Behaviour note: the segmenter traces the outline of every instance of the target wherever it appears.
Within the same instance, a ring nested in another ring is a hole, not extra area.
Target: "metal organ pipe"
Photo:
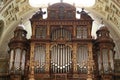
[[[41,51],[41,46],[38,47],[38,52],[37,50],[38,53],[36,54],[40,56],[39,57],[37,56],[37,63],[38,63],[37,67],[40,68],[41,66],[41,61],[42,61],[41,57],[42,59],[41,55],[42,57],[41,53],[42,49]],[[38,69],[37,72],[39,72]]]
[[[51,68],[54,73],[57,73],[55,72],[59,73],[68,72],[70,70],[71,66],[70,67],[71,63],[71,52],[70,48],[65,46],[64,44],[61,44],[53,47],[51,53],[52,60],[51,64],[52,62],[51,67],[53,68]]]
[[[57,59],[58,59],[57,62],[58,66],[57,64],[57,71],[59,74],[59,48],[58,50],[59,47],[57,45],[57,56],[58,54]]]
[[[17,71],[20,67],[20,59],[21,53],[21,49],[18,48],[14,51],[16,52],[15,57],[15,61],[14,66],[16,70],[17,68]]]
[[[62,47],[64,46],[60,45],[60,74],[62,71]]]
[[[99,51],[98,53],[98,62],[99,66],[98,64],[99,70],[100,71],[101,70],[101,66],[102,62],[101,59],[101,55]]]
[[[60,45],[60,73],[62,73],[62,49],[63,45]]]
[[[53,68],[51,68],[54,73],[57,73],[55,72],[60,73],[68,72],[70,70],[71,66],[70,67],[71,63],[71,51],[70,47],[69,47],[64,44],[54,44],[56,45],[52,47],[51,56],[52,57],[51,60],[52,58],[51,63],[51,67]],[[52,40],[63,40],[66,39],[64,40],[68,39],[67,40],[71,38],[71,34],[68,32],[70,31],[68,31],[61,27],[62,28],[57,29],[52,32],[52,37],[51,35]]]
[[[13,67],[14,55],[14,50],[11,50],[10,57],[10,64],[9,62],[10,66],[9,68],[11,71],[12,65]]]
[[[86,62],[87,64],[88,54],[88,49],[86,45],[82,45],[78,46],[77,56],[77,60],[78,64],[77,63],[78,67],[78,70],[80,70],[80,72],[88,70],[87,69],[87,65]]]
[[[104,72],[107,72],[108,70],[108,50],[107,49],[103,49],[102,52],[103,56],[103,60]]]
[[[113,59],[113,51],[111,49],[109,55],[110,53],[110,65],[112,69],[113,70],[114,70],[114,66]]]
[[[35,51],[35,62],[36,64],[35,67],[36,65],[35,70],[36,73],[40,73],[44,71],[45,59],[45,47],[40,45],[38,46],[36,46]]]
[[[9,70],[13,69],[12,68],[12,66],[15,73],[21,73],[19,72],[21,69],[22,73],[24,72],[25,62],[25,57],[26,51],[21,49],[22,48],[17,48],[13,50],[11,50],[10,55],[10,63]]]
[[[56,73],[58,69],[58,67],[57,67],[59,63],[58,62],[59,62],[58,57],[60,56],[58,55],[58,49],[57,49],[57,46],[55,46],[55,50],[56,52],[54,54],[56,54],[57,57],[56,58],[54,61],[56,63],[56,66],[55,66],[56,67]],[[56,61],[56,62],[55,61]]]
[[[55,53],[52,53],[56,55],[55,58],[54,63],[55,61],[55,70],[56,68],[55,72],[57,72],[58,68],[57,65],[58,67],[58,56],[57,52],[58,54],[57,46],[55,46]]]
[[[65,52],[66,56],[65,60],[66,58],[65,67],[65,72],[67,72],[67,63],[68,57],[67,59],[68,55],[67,52],[67,48],[66,46],[66,51]]]
[[[27,51],[23,50],[22,57],[22,59],[21,63],[22,61],[21,69],[24,70],[25,64],[25,56],[26,52]]]
[[[67,60],[66,63],[66,72],[68,72],[68,46],[66,52],[67,56],[66,54],[67,59],[66,57]]]
[[[68,71],[70,68],[70,50],[68,46]]]
[[[71,40],[71,35],[68,31],[63,28],[59,29],[57,29],[53,31],[52,36],[52,40],[56,40],[61,38],[62,40],[64,38],[68,40],[68,39]]]
[[[65,66],[65,56],[66,58],[65,52],[65,48],[63,48],[63,72],[64,74]]]

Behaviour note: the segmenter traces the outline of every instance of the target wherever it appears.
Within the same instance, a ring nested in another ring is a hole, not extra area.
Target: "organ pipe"
[[[36,33],[36,38],[46,38],[46,30],[47,30],[45,26],[37,26],[36,31],[35,35]]]
[[[45,61],[45,47],[41,45],[37,46],[35,48],[35,62],[36,64],[35,67],[36,65],[35,70],[37,73],[40,73],[44,71]]]
[[[71,55],[70,48],[69,47],[64,45],[65,44],[56,44],[52,49],[51,54],[51,58],[52,56],[51,60],[52,58],[51,63],[52,68],[50,69],[54,69],[51,71],[59,73],[68,72],[70,68],[71,63],[70,65]],[[51,35],[52,40],[59,40],[60,38],[60,40],[64,38],[67,39],[71,40],[69,39],[71,39],[71,35],[70,32],[61,27],[60,29],[57,29],[52,32],[52,37]]]
[[[70,68],[71,64],[71,61],[70,63],[71,59],[71,52],[70,47],[64,45],[64,44],[60,44],[58,45],[53,47],[51,53],[51,59],[52,57],[51,66],[53,68],[51,68],[54,74],[55,73],[57,72],[58,73],[69,72],[71,67]],[[56,58],[55,59],[55,57],[56,57]]]
[[[98,64],[99,72],[102,68],[101,63],[102,65],[101,56],[101,55],[99,51],[98,52],[98,62],[99,66]]]
[[[14,50],[11,50],[10,58],[10,62],[9,66],[10,64],[9,68],[11,71],[12,65],[13,67],[14,55]]]
[[[15,51],[16,53],[15,57],[15,61],[14,65],[15,69],[19,69],[20,67],[20,59],[21,53],[21,49],[17,48]]]
[[[103,57],[103,62],[104,72],[107,72],[108,70],[108,66],[109,68],[108,63],[108,50],[107,49],[103,49],[102,51]]]
[[[80,45],[79,47],[78,45],[77,56],[77,60],[78,64],[77,62],[78,68],[79,71],[80,69],[80,72],[84,70],[87,70],[86,66],[87,66],[86,62],[87,64],[88,54],[88,49],[86,45]]]
[[[114,66],[113,59],[113,51],[111,49],[109,55],[110,53],[110,66],[112,69],[113,70],[114,70]]]
[[[27,51],[23,50],[22,56],[22,60],[21,63],[22,61],[21,68],[23,71],[25,67],[25,56],[26,52]]]
[[[57,29],[52,32],[52,37],[51,35],[52,40],[64,39],[62,38],[67,39],[71,40],[71,33],[63,28],[59,28],[61,29]]]

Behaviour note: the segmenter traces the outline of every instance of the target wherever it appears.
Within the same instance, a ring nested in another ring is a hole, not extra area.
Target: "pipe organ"
[[[76,19],[76,8],[73,6],[69,4],[65,3],[56,3],[52,5],[50,5],[47,9],[48,14],[47,12],[48,17],[45,19],[41,18],[46,12],[42,12],[42,9],[32,16],[32,18],[30,19],[32,31],[32,35],[30,39],[27,39],[26,36],[27,32],[24,30],[23,26],[18,26],[15,31],[14,36],[10,41],[9,46],[10,48],[9,55],[10,53],[9,70],[10,79],[13,80],[107,80],[106,78],[107,76],[108,80],[113,80],[114,66],[114,43],[112,39],[109,35],[109,31],[106,26],[101,27],[96,33],[98,38],[94,39],[93,39],[91,35],[92,25],[93,20],[84,10],[83,8],[81,12],[77,12],[81,15],[80,19]]]
[[[15,79],[12,77],[16,75],[14,75],[12,74],[21,75],[19,74],[24,75],[25,73],[25,67],[26,69],[25,65],[26,65],[27,54],[29,50],[28,51],[29,42],[28,44],[26,37],[25,39],[27,32],[23,29],[24,28],[19,25],[15,30],[14,33],[14,37],[11,39],[9,44],[8,44],[10,48],[9,54],[10,54],[9,69],[9,73],[13,76],[10,76],[11,80]],[[18,79],[17,77],[16,79]]]

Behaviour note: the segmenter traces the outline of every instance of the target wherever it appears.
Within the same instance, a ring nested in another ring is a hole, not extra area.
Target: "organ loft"
[[[30,39],[26,39],[27,32],[24,30],[23,26],[20,25],[15,29],[14,33],[14,37],[10,39],[9,46],[10,50],[9,51],[10,58],[9,63],[9,75],[11,80],[114,80],[114,55],[115,53],[114,49],[115,45],[112,39],[109,34],[110,33],[106,26],[101,26],[101,27],[96,33],[97,37],[96,39],[92,37],[91,33],[93,20],[86,12],[85,12],[83,8],[82,11],[78,11],[76,12],[76,8],[72,5],[65,3],[61,2],[63,3],[56,3],[52,5],[50,5],[47,9],[47,13],[43,12],[41,8],[38,12],[34,14],[30,20],[31,24],[32,31],[32,35]],[[76,19],[76,13],[79,14],[80,15],[80,19]],[[47,18],[43,19],[43,14],[47,14]]]

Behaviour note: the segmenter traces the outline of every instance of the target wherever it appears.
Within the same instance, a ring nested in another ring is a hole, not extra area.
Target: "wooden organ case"
[[[34,14],[30,20],[32,29],[32,35],[30,40],[28,40],[29,44],[28,48],[24,45],[23,45],[27,51],[25,59],[26,62],[24,63],[25,67],[23,79],[27,80],[108,80],[112,79],[113,60],[112,55],[113,57],[113,52],[114,44],[112,40],[109,36],[109,31],[104,31],[101,30],[97,32],[98,36],[97,35],[98,39],[93,39],[91,35],[92,25],[93,20],[92,19],[84,10],[83,8],[81,12],[78,11],[77,13],[80,14],[80,19],[76,19],[76,8],[73,6],[69,4],[65,3],[58,3],[51,5],[47,8],[47,12],[48,17],[45,19],[43,19],[43,15],[47,13],[45,11],[44,13],[40,7],[40,10],[35,14]],[[108,71],[106,76],[104,76],[104,70],[105,64],[104,66],[104,60],[108,60],[105,63],[107,66],[105,69],[109,69],[107,68],[108,66],[110,70],[110,75]],[[103,60],[103,54],[107,54],[105,55],[106,57],[109,53],[107,53],[106,52],[102,53],[102,51],[106,50],[111,53],[110,54],[108,58]],[[101,36],[103,36],[103,38],[102,40],[110,38],[106,44],[100,40]],[[104,47],[104,45],[108,45],[104,48],[101,48],[101,46]],[[99,60],[98,61],[99,55],[101,55]],[[11,41],[10,43],[10,50],[11,48]],[[109,79],[106,79],[106,77],[109,77]],[[108,36],[106,37],[108,38],[104,37],[104,36]],[[111,59],[112,63],[110,61]],[[101,72],[101,73],[98,72],[102,71]],[[21,80],[20,77],[19,80]],[[21,61],[20,64],[22,63]]]
[[[43,19],[42,16],[38,16],[40,15],[44,15],[42,14],[46,12],[38,11],[38,14],[32,15],[34,16],[30,19],[32,28],[31,48],[31,54],[30,59],[34,58],[34,60],[32,60],[36,63],[34,66],[34,74],[37,75],[42,74],[40,75],[47,76],[47,75],[43,75],[44,73],[51,77],[56,80],[66,79],[67,80],[69,78],[73,79],[74,78],[78,78],[79,75],[81,79],[86,79],[88,75],[87,66],[88,68],[88,60],[89,62],[89,63],[93,62],[92,45],[93,47],[92,41],[93,41],[91,36],[92,22],[93,21],[91,17],[87,15],[87,14],[83,9],[80,13],[81,15],[81,19],[76,19],[76,8],[73,6],[69,4],[65,3],[57,3],[48,7],[48,15],[47,19]],[[94,67],[91,65],[91,66],[89,64],[90,68]]]

